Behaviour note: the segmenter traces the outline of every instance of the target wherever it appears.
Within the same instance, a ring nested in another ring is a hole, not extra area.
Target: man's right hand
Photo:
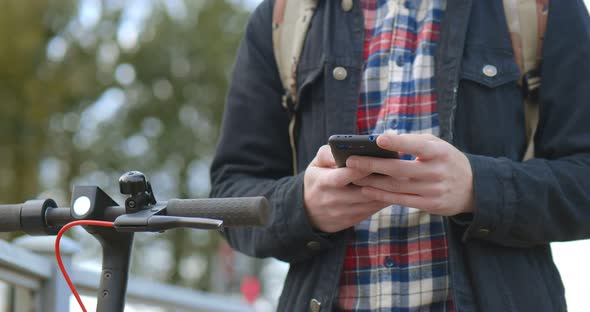
[[[310,221],[313,227],[318,230],[329,233],[337,232],[355,225],[388,205],[383,202],[374,200],[361,193],[361,188],[351,183],[368,176],[367,172],[345,167],[341,168],[337,167],[329,146],[325,145],[319,149],[317,154],[305,171],[304,178],[304,196],[305,208]]]

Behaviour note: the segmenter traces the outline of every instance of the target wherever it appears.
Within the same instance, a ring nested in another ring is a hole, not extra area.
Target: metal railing
[[[54,237],[23,237],[12,243],[0,240],[0,280],[10,285],[9,298],[5,303],[7,311],[16,312],[26,311],[61,312],[70,312],[70,302],[71,292],[56,266],[53,250]],[[201,292],[185,288],[139,278],[131,277],[128,282],[127,293],[127,305],[138,304],[151,307],[158,311],[206,311],[250,312],[254,310],[240,300],[231,297]],[[99,273],[77,268],[72,266],[72,257],[79,249],[75,242],[64,237],[61,244],[62,256],[65,265],[78,289],[82,294],[95,297],[97,293],[99,284]]]

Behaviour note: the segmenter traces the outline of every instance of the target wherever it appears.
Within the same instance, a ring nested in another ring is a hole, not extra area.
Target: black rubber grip
[[[66,224],[75,220],[71,215],[71,209],[66,207],[59,208],[55,208],[46,210],[45,218],[47,225],[53,227],[57,227],[62,226]]]
[[[12,205],[0,205],[0,232],[14,232],[21,231],[22,227],[21,226],[21,211],[24,204],[14,204]]]
[[[265,197],[245,197],[243,198],[225,198],[203,199],[172,199],[167,202],[166,209],[168,216],[192,217],[206,218],[222,220],[225,227],[248,226],[260,226],[267,223],[269,211],[269,203]]]

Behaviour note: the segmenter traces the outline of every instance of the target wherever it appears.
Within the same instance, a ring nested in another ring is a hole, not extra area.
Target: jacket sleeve
[[[524,162],[517,162],[507,159],[468,155],[474,175],[475,213],[464,234],[464,239],[481,239],[508,246],[531,246],[550,242],[590,238],[590,60],[590,18],[582,0],[562,1],[551,1],[547,32],[545,38],[542,71],[542,84],[540,92],[540,119],[535,141],[537,158]]]
[[[281,98],[283,91],[273,53],[272,42],[272,2],[267,0],[256,9],[251,16],[235,62],[225,108],[221,136],[212,165],[211,172],[212,189],[210,197],[266,196],[271,204],[269,222],[265,227],[255,228],[226,228],[224,233],[229,244],[236,249],[251,256],[262,257],[273,257],[290,262],[306,259],[332,246],[332,242],[324,236],[314,231],[308,221],[303,202],[303,173],[292,177],[292,159],[288,133],[288,115],[281,107]]]

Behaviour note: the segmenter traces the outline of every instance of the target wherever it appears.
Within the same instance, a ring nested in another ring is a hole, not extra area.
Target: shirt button
[[[392,119],[390,123],[390,127],[393,129],[397,129],[398,125],[398,120],[396,119]]]
[[[309,241],[306,245],[308,249],[316,250],[320,249],[321,245],[319,242],[315,241]]]
[[[396,61],[395,61],[397,66],[400,67],[402,67],[404,64],[405,63],[403,58],[402,56],[398,56],[396,59]]]
[[[386,257],[384,261],[384,266],[388,268],[392,268],[395,264],[395,261],[390,257]]]
[[[310,301],[310,308],[311,312],[320,312],[321,306],[321,302],[315,298]]]
[[[353,6],[353,0],[342,0],[341,3],[341,7],[343,11],[348,12],[352,10]]]
[[[333,71],[333,75],[334,79],[341,81],[346,79],[347,77],[347,70],[343,67],[338,66],[340,67],[335,67]]]
[[[483,74],[488,77],[492,78],[496,76],[498,73],[497,67],[493,65],[487,64],[482,69]]]

